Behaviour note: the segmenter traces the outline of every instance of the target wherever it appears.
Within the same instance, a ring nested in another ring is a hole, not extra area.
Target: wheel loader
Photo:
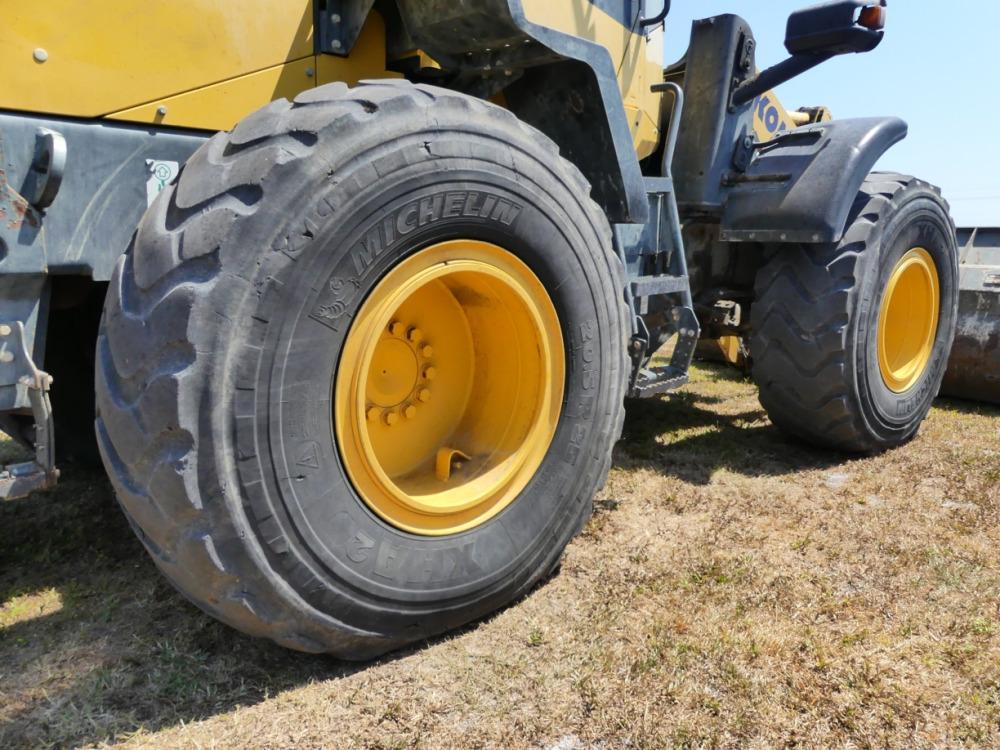
[[[762,71],[750,25],[734,14],[695,21],[686,54],[665,68],[663,40],[671,4],[630,0],[210,0],[51,2],[10,10],[0,33],[0,59],[8,71],[0,110],[0,400],[1,427],[35,452],[35,460],[7,467],[0,489],[8,498],[53,485],[62,461],[85,460],[94,440],[124,513],[158,567],[189,600],[232,627],[299,650],[364,660],[474,621],[519,598],[555,569],[565,546],[583,527],[609,470],[627,399],[657,398],[684,385],[698,340],[730,336],[745,342],[762,403],[774,424],[794,437],[839,451],[873,453],[913,438],[941,385],[956,328],[960,268],[955,228],[938,189],[915,177],[871,171],[908,126],[896,117],[836,120],[822,106],[786,111],[773,91],[780,84],[840,55],[872,52],[885,34],[886,0],[834,0],[791,14],[786,29],[787,60]]]

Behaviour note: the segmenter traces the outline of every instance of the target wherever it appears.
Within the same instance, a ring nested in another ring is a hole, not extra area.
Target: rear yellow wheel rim
[[[913,387],[924,373],[930,360],[937,333],[940,308],[940,284],[937,269],[932,257],[924,248],[912,248],[901,258],[890,275],[880,310],[878,333],[878,353],[880,370],[885,385],[893,392],[902,393]]]
[[[564,346],[556,310],[540,281],[522,261],[496,245],[472,240],[446,242],[424,249],[399,264],[382,279],[359,310],[344,345],[335,385],[335,428],[342,459],[354,487],[371,510],[391,525],[416,534],[437,536],[461,532],[483,524],[512,503],[536,473],[550,447],[561,412],[565,372]]]

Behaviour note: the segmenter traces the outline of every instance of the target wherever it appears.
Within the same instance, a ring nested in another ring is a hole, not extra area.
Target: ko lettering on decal
[[[768,132],[773,134],[787,130],[787,126],[783,120],[777,106],[768,95],[763,95],[755,101],[755,110],[757,119],[762,123]]]

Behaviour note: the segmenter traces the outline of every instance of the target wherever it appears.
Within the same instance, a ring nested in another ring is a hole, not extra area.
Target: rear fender
[[[745,172],[730,172],[724,180],[730,188],[725,201],[719,237],[725,241],[816,243],[838,242],[843,237],[849,212],[859,188],[880,157],[907,134],[907,124],[898,118],[859,118],[819,123],[783,133],[766,143],[756,144],[754,155]]]

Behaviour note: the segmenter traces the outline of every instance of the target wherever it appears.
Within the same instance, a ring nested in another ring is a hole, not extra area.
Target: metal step
[[[633,279],[631,283],[632,293],[635,298],[651,297],[663,294],[680,293],[689,290],[689,276],[655,275],[656,276],[641,276]]]
[[[681,387],[689,381],[688,373],[680,372],[676,367],[668,366],[655,367],[642,370],[629,393],[629,398],[648,398],[666,393]]]
[[[53,377],[38,369],[27,349],[24,327],[21,321],[0,321],[0,355],[0,381],[15,383],[26,389],[35,424],[35,461],[7,465],[0,469],[0,499],[15,499],[22,498],[35,491],[54,487],[58,481],[59,471],[54,464],[55,455],[52,411],[49,393]]]
[[[47,470],[33,461],[6,465],[0,473],[0,499],[21,499],[38,490],[50,489],[55,486],[58,478],[58,470]]]

